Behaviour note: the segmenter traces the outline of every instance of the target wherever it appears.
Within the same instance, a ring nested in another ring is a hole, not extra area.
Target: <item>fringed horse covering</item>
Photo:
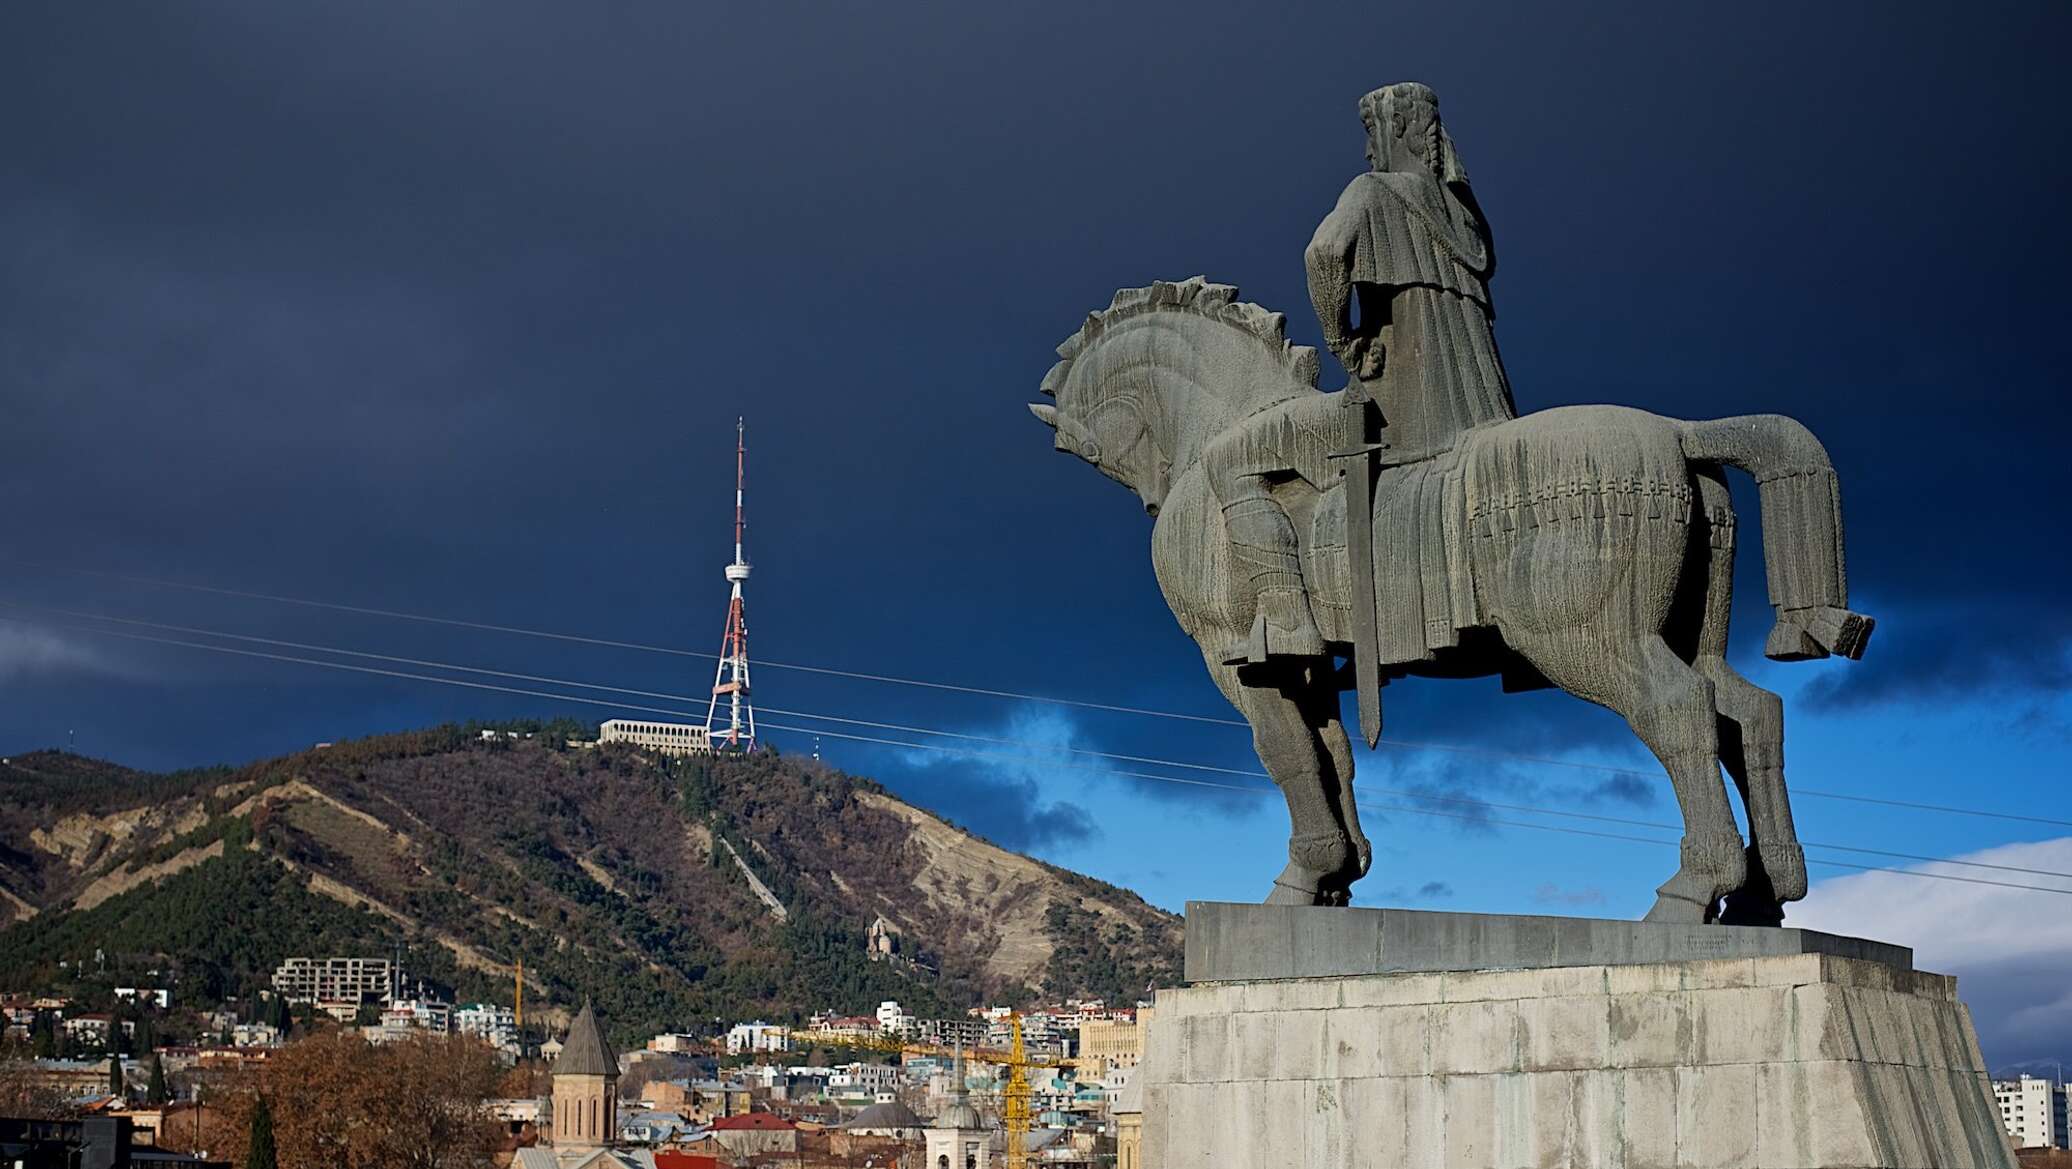
[[[1631,554],[1634,541],[1651,541],[1672,552],[1688,540],[1695,489],[1685,457],[1663,420],[1637,411],[1573,408],[1470,430],[1457,447],[1434,459],[1386,470],[1380,475],[1374,521],[1376,592],[1384,666],[1432,660],[1437,650],[1456,646],[1462,629],[1495,623],[1477,586],[1480,573],[1518,570],[1513,555],[1523,543],[1534,542],[1529,588],[1559,590],[1570,566],[1590,569]]]

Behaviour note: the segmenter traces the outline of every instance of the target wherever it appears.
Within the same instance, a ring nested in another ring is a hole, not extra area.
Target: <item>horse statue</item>
[[[1861,655],[1872,621],[1846,609],[1837,478],[1823,446],[1797,421],[1771,414],[1688,422],[1612,405],[1565,407],[1470,426],[1446,449],[1382,471],[1369,491],[1349,492],[1345,474],[1297,467],[1265,488],[1298,532],[1299,578],[1327,651],[1304,660],[1245,656],[1264,620],[1231,598],[1243,568],[1205,467],[1216,441],[1261,414],[1319,391],[1317,351],[1288,343],[1282,315],[1236,299],[1236,288],[1196,278],[1121,291],[1063,344],[1032,411],[1055,431],[1055,444],[1136,493],[1151,516],[1154,573],[1177,623],[1201,646],[1210,676],[1251,726],[1257,753],[1290,809],[1289,864],[1275,880],[1268,902],[1342,906],[1372,860],[1352,792],[1354,761],[1339,699],[1359,643],[1359,597],[1373,596],[1387,678],[1502,676],[1507,690],[1552,685],[1620,714],[1668,772],[1684,822],[1679,868],[1659,887],[1648,921],[1777,925],[1808,884],[1783,775],[1781,699],[1745,679],[1726,659],[1737,522],[1723,468],[1748,472],[1758,482],[1767,577],[1780,620],[1765,651],[1778,660]],[[1727,800],[1721,765],[1737,786],[1751,829],[1744,843]],[[1356,564],[1352,548],[1371,549],[1371,563]],[[1347,500],[1373,494],[1362,515]]]

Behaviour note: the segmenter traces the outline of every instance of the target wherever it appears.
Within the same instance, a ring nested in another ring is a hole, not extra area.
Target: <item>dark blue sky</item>
[[[55,573],[27,561],[710,650],[721,631],[734,416],[750,420],[754,648],[769,659],[1225,716],[1149,578],[1146,521],[1127,495],[1051,447],[1023,410],[1059,341],[1118,287],[1199,273],[1239,285],[1312,343],[1300,248],[1362,158],[1357,96],[1394,79],[1433,84],[1497,236],[1499,333],[1521,408],[1613,400],[1688,418],[1778,409],[1813,426],[1843,472],[1855,598],[1882,621],[1867,661],[1760,671],[1789,695],[1797,786],[2063,817],[2072,634],[2064,512],[2068,135],[2058,72],[2072,23],[2063,5],[1387,6],[278,4],[11,5],[0,16],[0,501],[0,598],[678,694],[709,686],[704,662],[422,626]],[[328,739],[442,720],[595,709],[199,653],[84,634],[46,615],[0,626],[0,750],[62,742],[144,767],[245,760]],[[1000,840],[1138,887],[1160,902],[1263,893],[1285,826],[1270,802],[1052,767],[827,742],[827,755]],[[1377,811],[1383,854],[1361,897],[1487,909],[1638,913],[1672,851]],[[1240,732],[765,670],[758,695],[771,706],[1245,768]],[[1502,696],[1486,683],[1392,687],[1390,737],[1651,769],[1617,720],[1559,695]],[[1366,783],[1652,820],[1673,815],[1660,786],[1632,776],[1397,747],[1366,761]],[[2006,845],[2056,849],[2065,828],[1930,815],[1801,798],[1806,838],[1943,856]],[[2072,1050],[2072,1003],[2006,1032],[1997,1060]],[[1744,556],[1736,656],[1759,662],[1761,557]],[[1996,976],[2014,958],[1980,942],[1942,959]],[[1875,923],[1932,953],[1932,922]]]

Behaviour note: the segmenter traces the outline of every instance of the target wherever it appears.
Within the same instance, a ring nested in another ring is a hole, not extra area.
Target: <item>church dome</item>
[[[586,1000],[581,1011],[572,1024],[563,1045],[552,1067],[553,1075],[593,1075],[615,1078],[620,1074],[616,1058],[590,1003]]]

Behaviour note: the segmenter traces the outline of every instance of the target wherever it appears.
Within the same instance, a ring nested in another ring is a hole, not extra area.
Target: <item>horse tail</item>
[[[1686,458],[1695,462],[1730,466],[1750,474],[1758,484],[1768,595],[1779,616],[1766,644],[1765,655],[1783,662],[1836,655],[1860,659],[1874,625],[1872,618],[1848,610],[1839,481],[1825,448],[1805,426],[1786,416],[1766,414],[1677,423],[1679,440]]]

